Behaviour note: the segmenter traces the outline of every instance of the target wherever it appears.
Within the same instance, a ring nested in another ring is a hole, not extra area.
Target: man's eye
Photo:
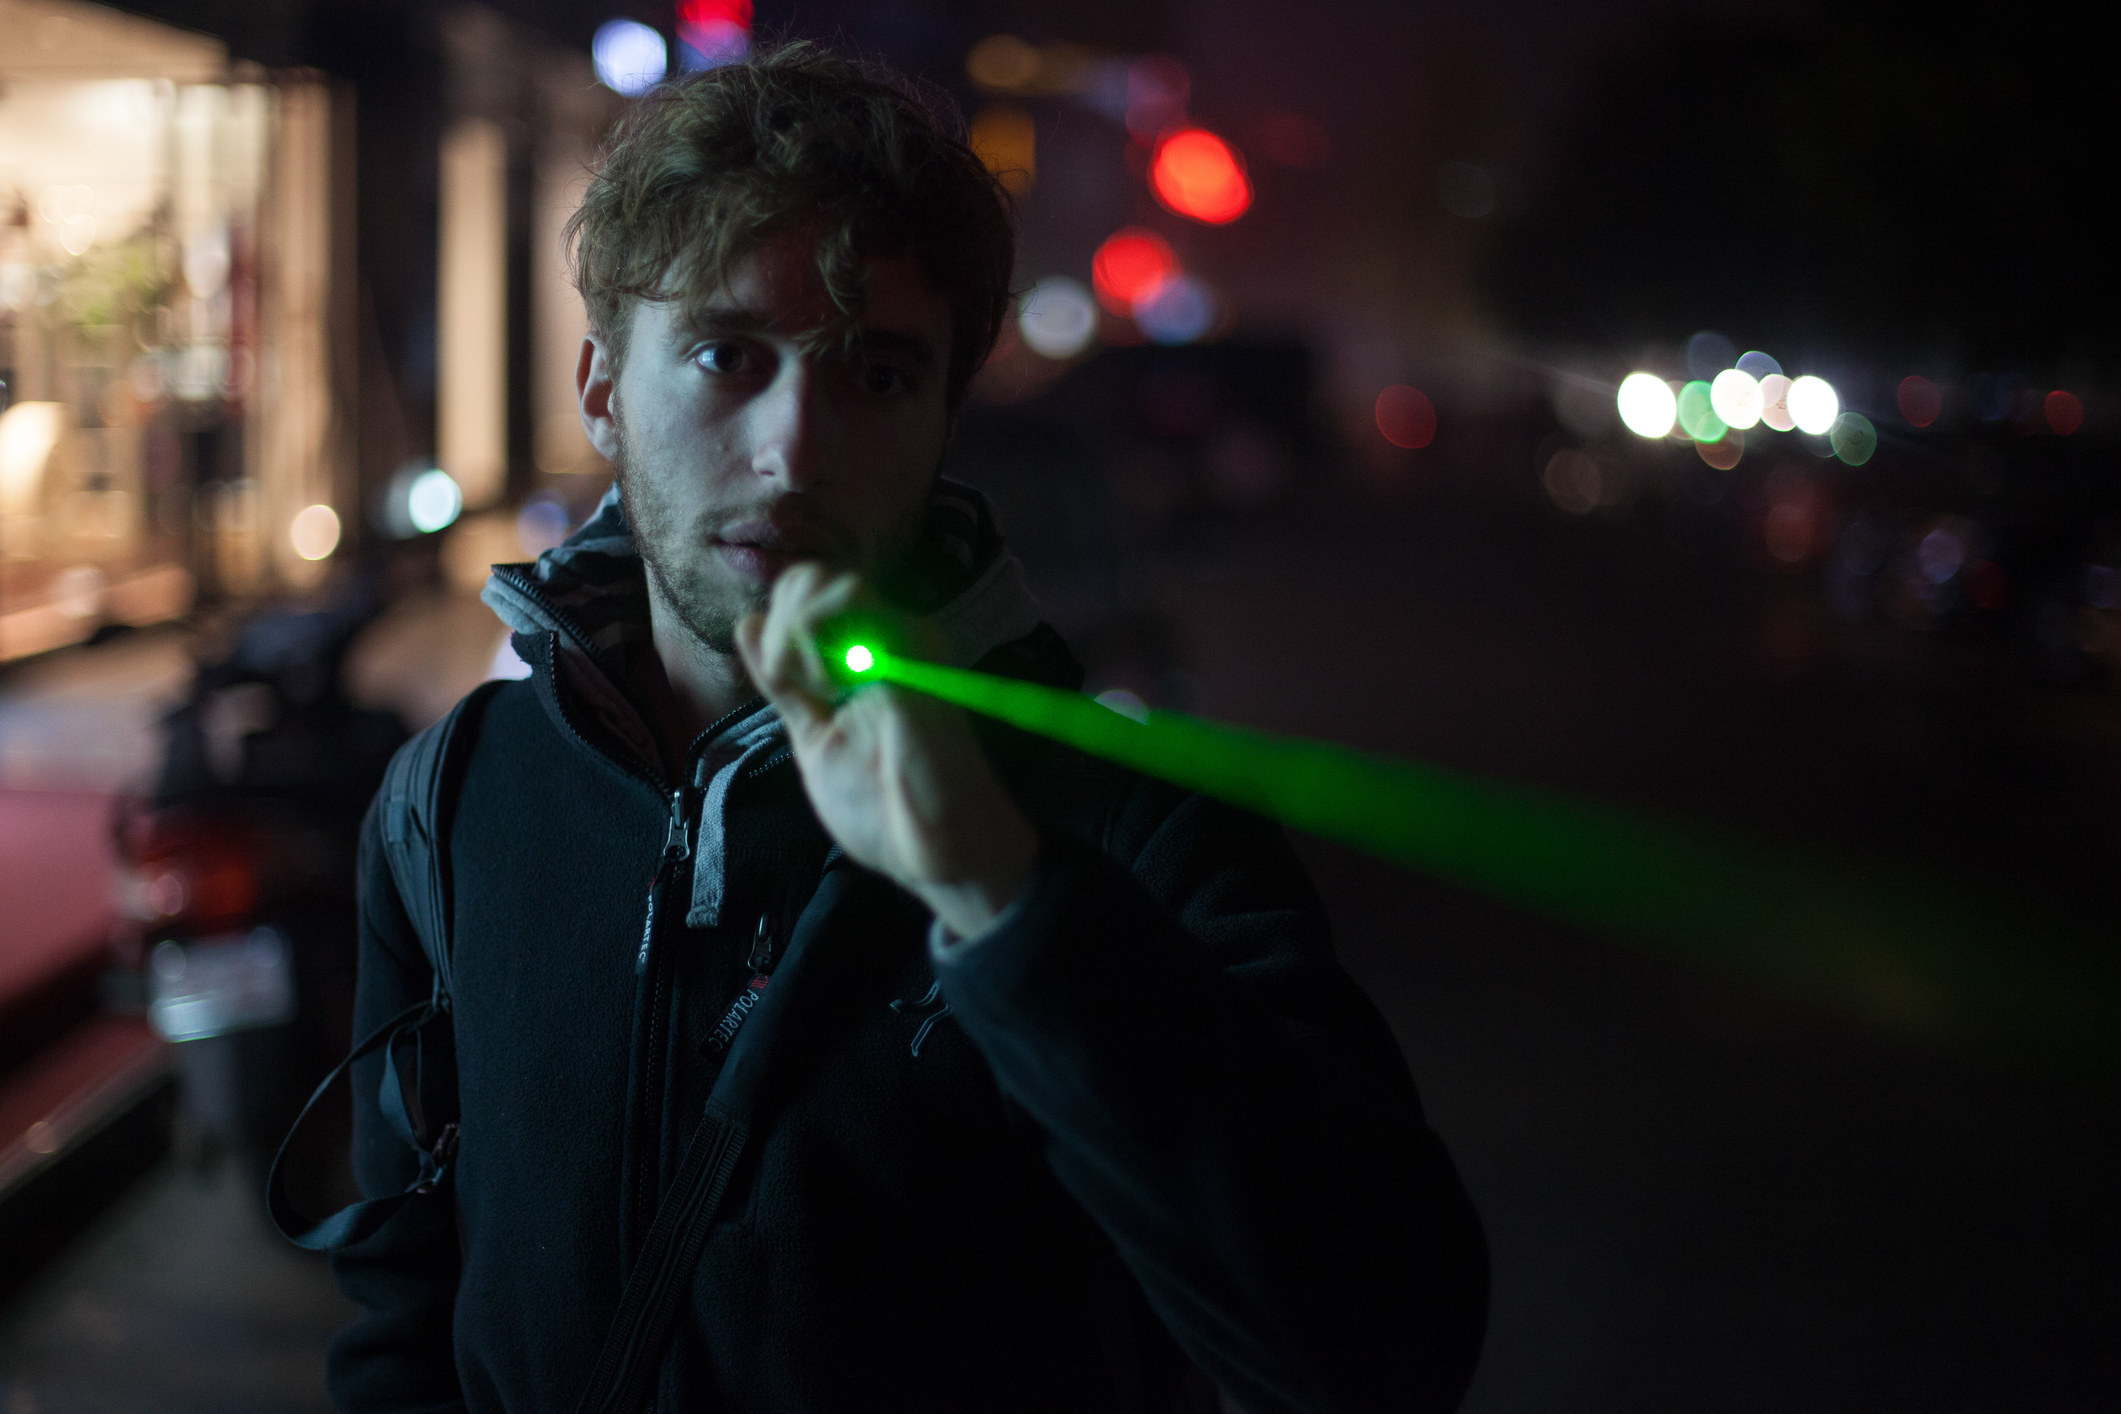
[[[905,391],[910,383],[904,371],[892,365],[877,363],[867,365],[861,375],[861,383],[865,391],[878,396],[887,396]]]
[[[747,351],[742,345],[734,343],[717,343],[705,346],[695,356],[695,361],[705,370],[714,373],[727,375],[745,371],[750,362]]]

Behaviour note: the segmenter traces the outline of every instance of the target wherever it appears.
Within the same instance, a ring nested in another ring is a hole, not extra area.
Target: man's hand
[[[917,896],[956,934],[967,937],[985,929],[1027,886],[1038,849],[1037,836],[995,778],[959,709],[888,684],[868,685],[839,702],[815,641],[819,626],[859,606],[867,619],[888,617],[863,597],[858,579],[805,562],[788,568],[776,581],[766,614],[750,614],[737,626],[736,644],[753,681],[783,716],[810,800],[826,828],[853,859],[892,878]],[[932,629],[898,618],[892,622],[894,651],[939,657]]]

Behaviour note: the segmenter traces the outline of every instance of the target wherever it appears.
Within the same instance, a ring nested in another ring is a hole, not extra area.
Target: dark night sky
[[[1791,346],[1822,334],[1862,340],[1875,353],[1922,359],[2029,362],[2035,371],[2107,353],[2116,315],[2112,281],[2104,277],[2110,199],[2099,153],[2112,124],[2111,80],[2097,73],[2090,47],[2071,44],[2065,30],[1988,13],[1978,26],[1939,11],[1878,10],[1749,31],[1724,22],[1671,20],[1600,74],[1551,157],[1535,198],[1503,231],[1482,271],[1498,305],[1523,329],[1635,341],[1693,320],[1747,328]]]

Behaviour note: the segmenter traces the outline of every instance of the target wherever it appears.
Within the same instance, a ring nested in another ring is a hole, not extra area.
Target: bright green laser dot
[[[869,648],[857,643],[846,650],[845,661],[849,670],[856,673],[865,673],[875,665],[875,656]]]

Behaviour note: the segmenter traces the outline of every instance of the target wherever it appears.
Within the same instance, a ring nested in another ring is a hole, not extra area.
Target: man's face
[[[871,576],[911,544],[949,432],[946,391],[951,313],[910,256],[870,260],[859,344],[850,355],[840,340],[815,338],[840,318],[816,272],[810,236],[787,232],[760,245],[733,267],[726,285],[703,301],[641,301],[634,312],[615,387],[607,351],[587,340],[577,372],[583,417],[591,442],[617,466],[627,513],[648,570],[651,599],[712,649],[731,652],[735,622],[765,602],[774,579],[790,563],[809,558]]]

